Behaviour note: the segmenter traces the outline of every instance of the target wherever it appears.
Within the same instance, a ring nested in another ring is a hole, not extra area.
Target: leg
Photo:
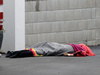
[[[29,57],[33,56],[33,55],[32,51],[23,51],[20,53],[20,57]]]
[[[33,53],[31,51],[27,50],[23,50],[19,51],[15,51],[14,55],[10,56],[10,58],[14,58],[21,57],[26,57],[33,56]]]
[[[14,58],[21,57],[33,55],[31,54],[33,53],[28,50],[21,50],[19,51],[8,51],[6,55],[6,57]]]

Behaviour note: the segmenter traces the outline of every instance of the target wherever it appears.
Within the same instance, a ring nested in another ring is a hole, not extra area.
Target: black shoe
[[[13,55],[13,52],[9,51],[8,51],[6,55],[6,57],[9,57]]]

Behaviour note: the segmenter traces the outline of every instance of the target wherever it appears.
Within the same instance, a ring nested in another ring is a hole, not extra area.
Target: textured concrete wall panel
[[[25,18],[26,25],[25,29],[26,39],[26,46],[29,46],[37,42],[47,41],[50,42],[68,43],[74,43],[76,44],[83,43],[87,45],[95,45],[100,44],[98,41],[99,39],[100,41],[100,0],[30,0],[32,1],[27,1],[25,2],[26,6],[25,7],[26,11]]]

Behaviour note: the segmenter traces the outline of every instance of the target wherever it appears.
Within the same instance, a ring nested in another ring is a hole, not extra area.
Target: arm
[[[62,54],[65,56],[74,56],[74,54],[70,54],[66,52]]]

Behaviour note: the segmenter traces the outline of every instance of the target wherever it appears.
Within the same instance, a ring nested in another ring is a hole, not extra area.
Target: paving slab
[[[66,57],[62,56],[56,57],[58,56],[41,57],[34,57],[18,58],[5,58],[5,56],[4,54],[1,58],[0,56],[0,75],[100,75],[100,46],[96,46],[98,47],[90,47],[92,50],[96,55],[97,56],[89,57]]]

